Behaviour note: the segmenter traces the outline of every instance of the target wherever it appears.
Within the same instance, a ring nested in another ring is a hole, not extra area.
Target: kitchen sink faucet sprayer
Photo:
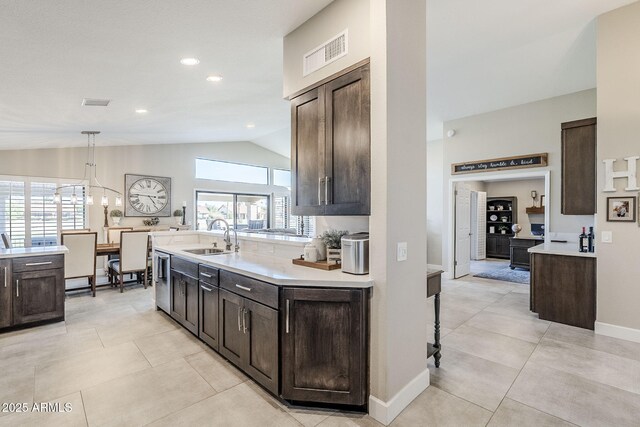
[[[209,223],[207,230],[210,231],[213,229],[213,224],[219,221],[223,223],[226,227],[224,235],[225,246],[227,251],[230,251],[232,246],[231,242],[230,233],[230,227],[227,221],[221,218],[216,218]],[[240,247],[238,243],[238,237],[237,233],[235,229],[232,230],[235,236],[235,244],[234,248],[235,252],[238,252]],[[214,245],[215,247],[215,242]]]

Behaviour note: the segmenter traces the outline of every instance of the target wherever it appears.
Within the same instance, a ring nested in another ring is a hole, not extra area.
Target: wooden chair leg
[[[93,297],[96,297],[96,276],[95,273],[91,279],[91,285]]]
[[[143,273],[143,283],[144,289],[147,289],[147,270],[145,269]]]
[[[121,271],[119,276],[120,278],[120,293],[123,293],[124,281],[124,275]]]

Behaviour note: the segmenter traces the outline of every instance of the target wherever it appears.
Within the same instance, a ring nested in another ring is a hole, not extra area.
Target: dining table
[[[103,243],[96,245],[96,256],[102,256],[119,255],[120,251],[120,243]]]

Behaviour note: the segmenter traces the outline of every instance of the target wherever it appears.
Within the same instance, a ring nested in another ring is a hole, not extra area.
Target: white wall
[[[444,123],[445,135],[449,129],[456,129],[456,136],[444,139],[444,205],[450,207],[449,183],[452,163],[546,152],[549,153],[549,165],[545,168],[537,168],[534,170],[549,170],[551,190],[546,199],[551,206],[549,232],[579,234],[582,226],[591,226],[594,222],[593,216],[568,216],[560,214],[561,182],[561,123],[596,116],[596,90],[592,89],[523,105],[451,121]],[[447,231],[452,217],[452,211],[447,210],[443,218],[443,262],[445,266],[449,264],[450,238]],[[473,175],[482,179],[483,173]]]
[[[635,3],[601,16],[598,20],[598,52],[597,61],[598,109],[598,206],[597,231],[613,231],[613,244],[604,244],[598,239],[597,253],[598,289],[596,331],[602,330],[602,324],[615,325],[632,329],[606,328],[607,333],[621,333],[625,338],[640,341],[640,263],[638,259],[640,243],[640,229],[637,224],[610,223],[606,221],[606,198],[613,196],[638,196],[638,192],[625,192],[626,180],[615,180],[616,193],[603,193],[604,184],[603,159],[618,159],[615,170],[626,170],[626,164],[621,158],[640,154],[640,2]]]
[[[284,38],[283,75],[283,96],[287,97],[293,93],[305,88],[370,56],[370,26],[369,0],[336,0]],[[348,29],[348,53],[343,57],[303,78],[303,55],[340,33],[345,29]]]
[[[225,142],[217,143],[182,144],[100,147],[96,148],[97,177],[102,185],[113,188],[124,193],[124,175],[128,173],[172,177],[172,211],[181,208],[183,201],[187,201],[187,219],[193,221],[194,189],[202,189],[232,192],[266,193],[279,187],[268,187],[245,184],[202,180],[195,180],[195,158],[199,157],[279,168],[289,169],[290,165],[289,159],[248,142]],[[64,148],[60,149],[16,150],[0,150],[0,174],[57,178],[82,179],[86,157],[86,148]],[[99,205],[101,193],[96,199],[96,204],[89,209],[90,229],[101,230],[104,223],[103,207]],[[121,225],[142,226],[142,218],[123,218]],[[174,224],[174,218],[160,218],[162,224]]]
[[[544,214],[527,215],[526,208],[532,206],[532,200],[530,196],[531,190],[536,190],[540,196],[544,193],[545,184],[544,179],[532,179],[530,180],[504,181],[490,181],[485,183],[485,190],[488,197],[508,197],[515,196],[517,199],[517,223],[522,226],[522,230],[519,236],[522,237],[531,236],[531,223],[544,223]],[[540,206],[539,197],[536,205]]]
[[[443,176],[444,172],[443,159],[443,140],[427,141],[427,247],[428,251],[427,256],[427,261],[429,265],[442,266],[442,230],[443,216],[445,207],[443,203],[443,191],[444,187]]]

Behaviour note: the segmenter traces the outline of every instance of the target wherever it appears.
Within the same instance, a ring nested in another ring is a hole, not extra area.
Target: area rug
[[[505,281],[522,284],[529,284],[530,275],[529,271],[521,270],[517,269],[512,271],[508,266],[504,268],[498,269],[492,271],[484,272],[479,273],[474,275],[474,277],[482,278]]]

